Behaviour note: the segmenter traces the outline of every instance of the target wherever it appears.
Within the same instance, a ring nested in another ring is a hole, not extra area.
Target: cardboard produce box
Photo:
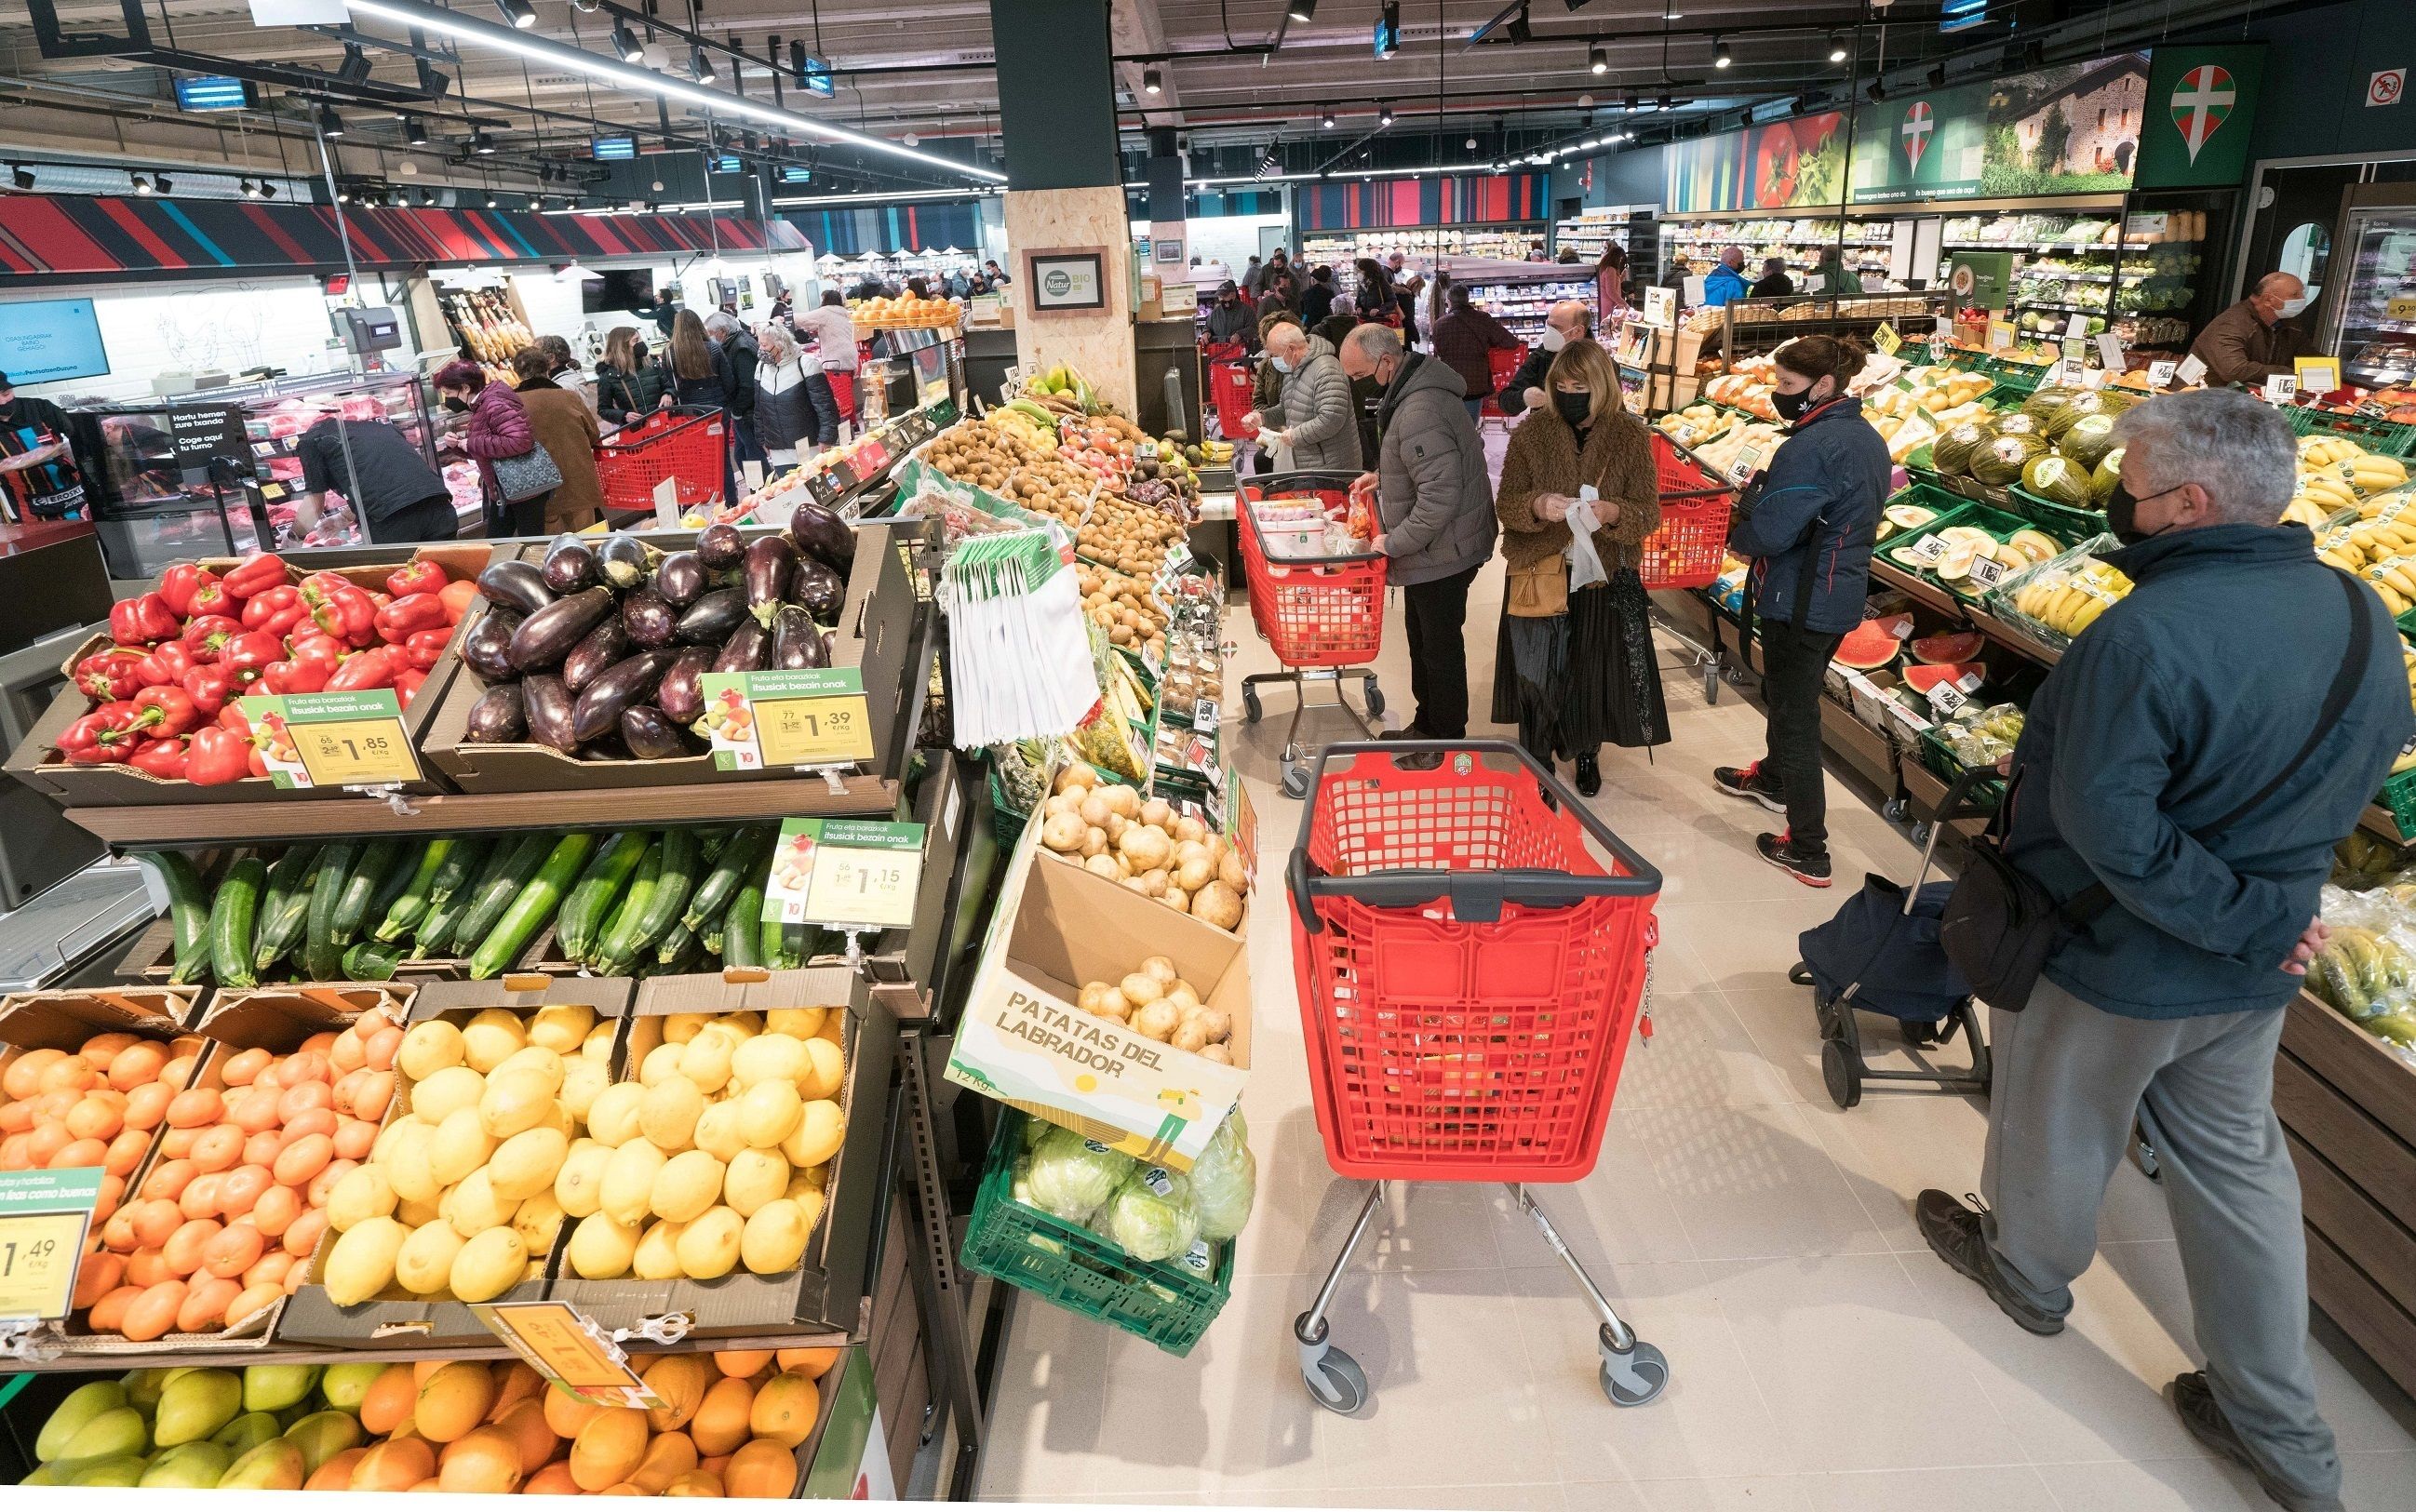
[[[756,1275],[742,1266],[713,1279],[581,1278],[558,1261],[551,1294],[607,1328],[634,1328],[648,1319],[685,1313],[695,1337],[726,1338],[818,1328],[859,1341],[868,1334],[873,1217],[882,1201],[883,1155],[890,1137],[888,1088],[896,1059],[897,1025],[859,975],[842,967],[813,967],[775,973],[750,970],[648,978],[639,985],[623,1044],[623,1081],[637,1081],[647,1054],[662,1044],[663,1021],[672,1014],[708,1014],[821,1006],[844,1015],[840,1044],[846,1068],[838,1099],[846,1124],[842,1143],[826,1167],[823,1210],[809,1234],[800,1267],[778,1276]]]
[[[289,1299],[277,1333],[279,1342],[403,1353],[421,1348],[491,1343],[495,1338],[466,1304],[444,1297],[412,1295],[396,1287],[369,1301],[346,1307],[334,1304],[322,1281],[323,1266],[339,1235],[331,1228],[310,1255],[307,1282]],[[461,1026],[488,1008],[505,1008],[526,1020],[547,1005],[575,1004],[591,1007],[599,1021],[617,1019],[626,1008],[633,984],[619,978],[557,978],[523,990],[497,982],[435,982],[412,992],[405,1022],[413,1026],[439,1017]],[[546,1298],[551,1250],[532,1258],[532,1276],[491,1301],[533,1301]],[[385,1123],[389,1125],[408,1112],[415,1083],[398,1070],[395,1100]],[[609,1070],[618,1074],[618,1032]],[[263,990],[253,997],[269,996],[275,990]]]
[[[1010,867],[946,1070],[946,1079],[1145,1160],[1186,1172],[1241,1096],[1250,1061],[1250,1001],[1246,942],[1080,867],[1040,854],[1036,831],[1028,829]],[[1167,956],[1208,1007],[1224,1010],[1231,1018],[1230,1066],[1149,1038],[1120,1021],[1083,1011],[1077,1004],[1084,983],[1116,983],[1154,956]]]
[[[267,778],[250,778],[211,786],[160,779],[123,764],[79,765],[53,760],[61,733],[93,708],[92,701],[71,682],[60,690],[0,768],[71,806],[89,806],[289,801],[354,796],[340,789],[279,788]],[[393,547],[371,547],[338,552],[310,553],[309,570],[333,569],[361,586],[383,590],[386,575],[408,562],[435,561],[454,579],[476,579],[492,560],[497,549],[484,542],[425,544],[404,557]],[[473,616],[466,615],[413,702],[400,712],[404,732],[416,745],[440,705],[445,685],[459,663],[452,650]],[[105,629],[70,653],[66,668],[111,643]],[[441,790],[423,758],[423,781],[403,786],[406,793],[433,793]],[[220,571],[236,566],[236,558],[204,558],[201,565]],[[298,560],[291,566],[295,578],[306,575]]]
[[[857,548],[838,617],[830,665],[859,672],[872,727],[874,757],[867,767],[878,775],[894,775],[911,749],[914,731],[904,726],[914,692],[908,674],[917,643],[918,605],[910,572],[912,547],[922,522],[900,521],[858,524]],[[535,742],[479,744],[464,739],[469,713],[487,689],[483,680],[461,664],[456,648],[437,665],[447,680],[443,697],[419,740],[422,761],[464,793],[538,792],[575,788],[620,788],[794,776],[789,767],[721,772],[709,752],[657,760],[579,760]],[[693,546],[696,532],[646,532],[646,542],[669,552]],[[524,552],[529,560],[540,560],[546,548],[533,545]],[[766,532],[748,528],[749,540]]]

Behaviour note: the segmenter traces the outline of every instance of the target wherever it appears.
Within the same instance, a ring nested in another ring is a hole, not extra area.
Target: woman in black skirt
[[[1564,346],[1548,370],[1551,404],[1529,415],[1512,433],[1495,502],[1510,572],[1499,640],[1492,719],[1518,725],[1520,745],[1541,762],[1573,758],[1578,793],[1591,797],[1601,788],[1596,754],[1601,743],[1648,747],[1669,740],[1668,721],[1638,566],[1640,543],[1659,526],[1658,487],[1649,431],[1623,405],[1615,366],[1602,347],[1589,339]],[[1591,538],[1608,580],[1568,593],[1569,514],[1590,489],[1597,526]]]

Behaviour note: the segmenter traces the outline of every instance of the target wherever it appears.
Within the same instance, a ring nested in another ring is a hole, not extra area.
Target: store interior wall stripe
[[[182,227],[203,249],[209,256],[221,266],[234,266],[234,260],[205,234],[179,206],[172,202],[161,205],[162,213]]]

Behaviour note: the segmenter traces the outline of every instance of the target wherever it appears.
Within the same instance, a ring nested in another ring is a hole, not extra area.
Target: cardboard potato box
[[[1110,880],[1040,853],[1035,828],[1027,828],[1003,887],[989,939],[945,1072],[946,1079],[1150,1162],[1186,1172],[1239,1099],[1250,1062],[1250,1003],[1246,942]],[[1114,984],[1151,956],[1168,956],[1207,1005],[1231,1014],[1230,1066],[1148,1038],[1115,1020],[1087,1013],[1077,1005],[1081,986],[1097,980]]]
[[[663,1021],[672,1014],[708,1014],[821,1006],[843,1017],[840,1043],[846,1068],[838,1099],[846,1124],[842,1143],[825,1171],[823,1211],[813,1226],[799,1268],[778,1276],[758,1276],[741,1265],[718,1278],[587,1279],[574,1275],[559,1253],[550,1297],[566,1302],[605,1328],[634,1328],[648,1319],[685,1313],[697,1338],[744,1338],[820,1328],[853,1342],[868,1332],[872,1216],[880,1201],[883,1151],[890,1136],[887,1089],[896,1056],[897,1024],[858,974],[840,966],[773,972],[750,970],[651,977],[639,984],[623,1040],[621,1081],[637,1081],[646,1055],[663,1043]]]
[[[417,1296],[396,1286],[367,1302],[340,1308],[330,1299],[319,1277],[338,1235],[331,1228],[310,1257],[307,1282],[289,1299],[277,1334],[280,1343],[320,1345],[375,1351],[493,1343],[495,1338],[466,1304],[445,1296]],[[412,992],[405,1022],[412,1025],[440,1017],[461,1026],[487,1008],[501,1006],[526,1020],[547,1004],[581,1004],[594,1009],[599,1021],[616,1017],[627,1005],[633,985],[625,978],[563,978],[524,990],[499,982],[433,982]],[[536,1301],[547,1297],[550,1255],[532,1256],[532,1276],[491,1301]],[[396,1096],[381,1129],[408,1113],[415,1082],[398,1069]]]

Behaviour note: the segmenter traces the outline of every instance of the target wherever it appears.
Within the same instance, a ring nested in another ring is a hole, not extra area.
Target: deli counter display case
[[[2332,262],[2333,272],[2318,350],[2339,355],[2344,382],[2370,389],[2416,387],[2416,187],[2396,185],[2354,187],[2346,193]]]
[[[327,515],[310,532],[300,531],[296,507],[303,490],[303,462],[294,448],[304,433],[327,416],[339,423],[381,421],[394,426],[436,466],[425,391],[415,374],[392,373],[276,379],[137,404],[86,408],[69,413],[69,429],[92,499],[91,512],[112,579],[146,580],[175,561],[253,551],[358,545],[365,539],[356,511]]]

